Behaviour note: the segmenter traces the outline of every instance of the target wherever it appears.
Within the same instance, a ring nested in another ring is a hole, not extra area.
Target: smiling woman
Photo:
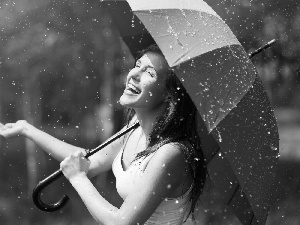
[[[172,224],[176,225],[183,224],[190,214],[194,213],[197,201],[202,191],[207,172],[202,152],[200,140],[198,136],[196,119],[197,111],[192,101],[182,85],[168,65],[158,46],[154,45],[141,52],[134,67],[129,73],[127,77],[125,90],[120,99],[120,103],[127,108],[127,121],[123,129],[138,121],[140,126],[125,136],[120,138],[93,155],[87,160],[84,156],[85,150],[68,144],[53,137],[36,128],[24,121],[19,121],[15,123],[0,124],[0,134],[6,138],[21,136],[29,138],[61,163],[61,168],[64,174],[78,193],[95,220],[101,224]],[[104,199],[91,182],[88,177],[92,177],[112,168],[116,179],[117,192],[125,200],[119,209]]]
[[[167,75],[166,71],[167,63],[163,56],[155,52],[150,51],[145,53],[142,57],[137,60],[135,66],[129,73],[127,77],[126,86],[125,90],[123,94],[120,99],[120,102],[123,106],[137,108],[144,108],[151,111],[157,107],[162,107],[166,105],[165,103],[167,99],[167,92],[165,86]]]

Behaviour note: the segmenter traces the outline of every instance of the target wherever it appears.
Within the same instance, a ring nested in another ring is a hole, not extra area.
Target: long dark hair
[[[162,146],[168,143],[179,145],[184,154],[184,156],[188,166],[188,170],[193,180],[193,185],[191,197],[191,209],[188,215],[192,214],[194,220],[194,213],[196,204],[203,189],[207,174],[207,170],[201,146],[201,142],[197,130],[197,110],[189,95],[186,91],[182,84],[175,74],[172,69],[169,69],[166,81],[166,88],[170,97],[167,99],[168,106],[164,113],[157,118],[157,122],[154,127],[150,135],[146,149],[137,155],[136,159],[146,156],[158,150]],[[147,52],[151,51],[152,52],[157,53],[163,56],[163,54],[157,45],[152,45],[140,52],[138,59]],[[135,114],[134,109],[128,108],[126,115],[126,122],[128,125]]]

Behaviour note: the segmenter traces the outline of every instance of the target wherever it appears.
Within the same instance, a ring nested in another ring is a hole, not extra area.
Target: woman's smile
[[[141,92],[141,90],[137,87],[131,83],[128,83],[125,90],[123,91],[127,94],[132,95],[139,95]]]

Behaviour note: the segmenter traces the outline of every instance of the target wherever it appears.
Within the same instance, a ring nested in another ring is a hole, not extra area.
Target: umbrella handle
[[[34,188],[32,196],[34,204],[41,210],[47,212],[51,212],[56,211],[60,209],[66,205],[69,200],[69,196],[65,195],[56,203],[52,204],[47,204],[42,201],[40,197],[41,194],[44,189],[49,185],[55,181],[63,175],[62,171],[60,170],[58,170],[43,180],[39,182],[35,188]]]
[[[251,59],[253,57],[257,54],[276,43],[276,40],[274,39],[268,42],[268,43],[257,49],[253,52],[249,54],[249,58]]]
[[[42,201],[40,196],[41,196],[42,191],[48,186],[59,178],[63,175],[62,171],[60,169],[55,172],[43,180],[39,182],[35,188],[34,188],[32,196],[34,204],[41,210],[47,212],[53,212],[58,210],[64,207],[70,198],[66,195],[64,195],[57,203],[51,204],[47,204]],[[105,142],[100,145],[96,148],[91,150],[87,150],[85,156],[87,158],[102,149],[109,144],[127,133],[132,130],[138,127],[139,123],[137,121],[136,123],[126,129],[119,132],[114,135]]]

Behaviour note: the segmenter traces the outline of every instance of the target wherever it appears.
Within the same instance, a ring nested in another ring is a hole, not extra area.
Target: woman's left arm
[[[64,174],[78,193],[95,220],[101,224],[108,225],[115,225],[120,224],[124,225],[141,224],[145,223],[150,217],[165,197],[170,197],[172,193],[184,181],[186,173],[185,168],[185,161],[182,153],[179,148],[170,144],[168,144],[161,147],[152,158],[146,168],[142,177],[138,178],[136,184],[124,201],[120,209],[114,206],[104,199],[93,185],[86,175],[90,163],[83,157],[82,153],[79,152],[68,157],[61,163],[61,167]]]

